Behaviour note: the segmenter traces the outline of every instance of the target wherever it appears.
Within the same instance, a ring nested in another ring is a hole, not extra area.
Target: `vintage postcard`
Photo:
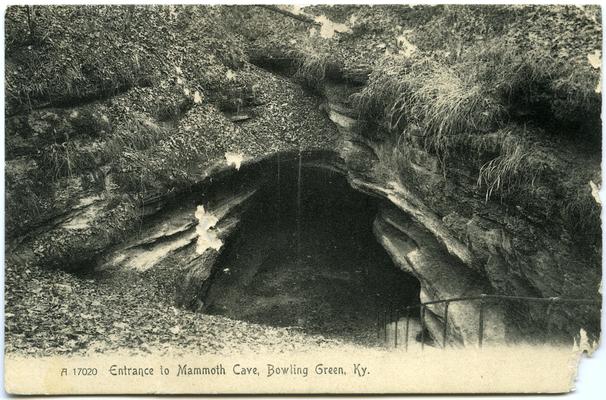
[[[5,331],[5,390],[11,394],[235,393],[559,393],[573,390],[579,362],[599,346],[601,305],[601,125],[602,8],[589,5],[165,5],[16,5],[5,8],[4,133]]]

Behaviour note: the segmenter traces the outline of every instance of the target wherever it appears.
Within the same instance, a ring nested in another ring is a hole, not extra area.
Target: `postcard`
[[[5,390],[13,394],[217,394],[561,393],[573,390],[579,362],[597,349],[600,340],[602,234],[601,229],[601,7],[588,5],[172,5],[16,5],[5,8],[5,215]]]

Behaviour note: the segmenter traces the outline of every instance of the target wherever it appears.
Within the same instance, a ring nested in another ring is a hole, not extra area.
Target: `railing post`
[[[405,350],[408,351],[408,342],[409,332],[410,312],[410,306],[406,307],[406,317],[405,336]]]
[[[387,345],[387,327],[388,323],[387,316],[388,318],[389,305],[388,305],[384,312],[384,324],[383,328],[384,338],[384,345]]]
[[[424,350],[425,330],[425,324],[424,320],[425,312],[425,306],[423,305],[421,305],[420,319],[421,325],[421,350]]]
[[[480,348],[482,348],[483,342],[484,320],[484,300],[485,294],[481,294],[480,297],[480,302],[479,319],[478,340],[478,344]]]
[[[447,338],[448,326],[448,317],[449,305],[449,301],[445,301],[444,315],[444,319],[443,338],[443,349],[447,348],[446,347]]]
[[[388,322],[392,322],[393,320],[394,309],[394,305],[390,303],[389,316]]]
[[[548,302],[549,306],[546,311],[547,317],[547,326],[548,332],[550,332],[552,323],[551,318],[553,312],[553,308],[556,303],[591,304],[600,304],[599,301],[588,299],[563,299],[556,297],[546,298],[515,296],[479,294],[481,295],[454,298],[430,301],[412,306],[406,306],[405,347],[407,352],[410,333],[410,315],[411,309],[420,309],[421,342],[421,349],[424,349],[426,330],[425,314],[429,305],[444,304],[444,320],[442,343],[444,349],[448,342],[449,326],[449,306],[451,302],[470,301],[474,301],[479,300],[478,343],[479,348],[483,347],[485,323],[484,319],[488,300],[501,300],[534,301],[543,303]],[[394,347],[397,348],[399,340],[398,333],[399,319],[402,311],[391,303],[384,305],[377,305],[377,339],[383,336],[384,342],[384,346],[389,346],[388,333],[389,329],[388,325],[390,321],[394,321]]]
[[[377,308],[376,317],[376,323],[377,339],[380,339],[381,326],[380,323],[380,312],[381,314],[380,308]]]
[[[398,344],[398,330],[399,312],[399,308],[396,308],[395,314],[394,329],[394,348],[398,349],[397,348]]]
[[[548,339],[552,339],[550,337],[552,329],[551,330],[552,324],[552,317],[553,309],[555,304],[558,299],[558,297],[551,297],[549,303],[548,302],[548,307],[546,311],[547,319],[547,335]]]

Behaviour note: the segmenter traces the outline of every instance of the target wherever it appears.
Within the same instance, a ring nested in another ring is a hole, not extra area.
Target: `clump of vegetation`
[[[45,184],[33,184],[38,181],[33,179],[28,176],[16,176],[7,172],[6,177],[6,182],[7,194],[5,198],[6,204],[5,208],[6,222],[5,228],[7,235],[22,233],[29,227],[32,222],[40,220],[43,215],[49,212],[52,207],[49,203],[53,201],[53,193],[50,181],[39,180]]]
[[[522,135],[513,133],[511,126],[495,133],[497,149],[493,148],[489,150],[489,154],[499,154],[484,164],[480,167],[478,175],[478,186],[485,188],[486,201],[491,197],[493,193],[501,193],[514,190],[527,183],[531,185],[534,180],[540,173],[540,167],[532,163],[532,147],[527,145],[523,139],[525,131],[525,127],[517,128],[523,132]],[[486,154],[482,151],[485,144],[481,143],[476,145],[479,152]]]
[[[112,126],[107,116],[97,111],[85,108],[79,111],[71,113],[70,118],[71,125],[76,133],[96,138],[102,137],[111,134]]]
[[[572,231],[581,236],[579,242],[590,243],[599,243],[601,235],[601,208],[597,203],[591,192],[590,183],[582,186],[571,189],[571,201],[567,201],[561,209],[561,216],[567,226],[571,227]]]
[[[115,6],[81,7],[66,6],[26,7],[13,6],[7,10],[6,36],[8,42],[6,55],[9,68],[6,84],[7,103],[12,113],[48,105],[68,105],[110,97],[136,87],[156,86],[169,77],[177,75],[180,82],[199,81],[203,86],[207,76],[214,76],[220,68],[240,68],[246,60],[246,55],[233,35],[227,33],[226,20],[223,16],[224,9],[215,7],[143,6]],[[18,39],[28,32],[28,12],[35,8],[36,35],[42,38],[33,45]]]
[[[159,126],[149,119],[144,116],[135,116],[134,118],[124,121],[122,125],[118,128],[119,130],[112,138],[112,139],[107,145],[106,149],[109,155],[121,154],[125,151],[131,151],[144,150],[152,146],[160,140],[165,137],[167,133],[166,129]]]
[[[53,181],[55,181],[61,177],[72,177],[73,173],[86,165],[89,160],[85,159],[81,166],[79,162],[80,160],[75,157],[80,157],[83,153],[78,153],[76,145],[72,142],[59,144],[53,144],[47,147],[41,157],[40,164],[43,168],[50,176]]]
[[[149,83],[157,61],[153,60],[142,48],[135,46],[126,47],[122,36],[127,34],[124,29],[125,15],[120,8],[110,7],[89,8],[85,7],[16,7],[7,9],[7,37],[11,38],[18,37],[20,32],[26,31],[31,32],[30,25],[35,24],[35,34],[39,39],[30,45],[13,40],[7,48],[7,60],[19,66],[19,74],[7,74],[7,101],[10,108],[29,109],[45,104],[59,105],[69,105],[79,101],[104,97],[123,91],[135,85]],[[69,47],[64,45],[66,40],[72,41]],[[101,29],[102,25],[110,29]]]
[[[361,116],[373,119],[383,125],[394,134],[405,138],[412,133],[411,125],[421,129],[427,149],[437,154],[443,160],[463,142],[482,147],[482,141],[473,138],[493,132],[518,130],[519,125],[550,127],[553,135],[570,135],[572,130],[578,139],[595,140],[599,138],[599,125],[586,130],[582,130],[581,119],[594,120],[599,113],[600,96],[594,90],[598,75],[583,74],[584,81],[568,84],[575,87],[566,97],[562,96],[563,81],[580,75],[571,73],[573,69],[535,52],[523,54],[493,42],[467,50],[466,58],[451,66],[444,60],[424,58],[418,59],[387,59],[374,70],[367,86],[356,96],[357,106]],[[528,131],[543,135],[542,130],[532,129],[517,136],[497,134],[501,143],[495,158],[481,168],[479,182],[487,186],[487,196],[505,187],[504,181],[511,181],[513,176],[528,172],[522,162],[530,150],[524,143],[517,143],[515,138],[527,136]],[[577,110],[573,117],[559,110]],[[576,129],[562,129],[562,125]]]
[[[192,98],[184,95],[176,99],[160,99],[155,106],[155,110],[154,114],[159,121],[175,121],[192,107],[193,103]]]
[[[598,80],[598,73],[581,73],[540,53],[522,53],[496,43],[478,45],[467,51],[466,58],[451,66],[446,59],[441,60],[427,57],[412,60],[393,58],[386,59],[373,71],[368,84],[357,97],[359,114],[387,123],[387,127],[394,130],[413,122],[426,129],[437,148],[441,147],[441,140],[463,133],[488,132],[514,121],[541,122],[548,120],[579,122],[579,113],[593,118],[599,111],[600,96],[594,90]],[[575,110],[575,117],[569,117],[565,110]],[[578,134],[596,135],[595,131],[582,131]]]
[[[144,115],[139,115],[125,121],[116,129],[116,134],[104,145],[104,155],[107,162],[111,164],[112,171],[120,175],[128,172],[127,168],[121,161],[123,157],[134,157],[144,153],[144,151],[153,147],[159,142],[167,137],[168,133],[167,129],[157,125],[150,119]]]
[[[326,77],[327,63],[327,57],[323,54],[309,50],[295,57],[295,67],[296,71],[294,75],[295,79],[299,80],[303,86],[313,91],[320,92],[323,86]]]

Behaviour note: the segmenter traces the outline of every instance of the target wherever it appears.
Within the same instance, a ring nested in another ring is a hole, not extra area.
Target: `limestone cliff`
[[[523,65],[516,71],[531,71],[523,76],[506,76],[512,82],[532,82],[532,94],[499,81],[489,91],[464,79],[466,68],[476,66],[469,78],[487,81],[493,72],[516,58],[486,38],[477,38],[463,28],[450,38],[454,51],[429,42],[436,26],[460,17],[494,22],[502,11],[513,28],[528,14],[558,25],[560,12],[554,9],[488,10],[439,8],[399,9],[362,7],[308,10],[313,17],[325,13],[333,18],[314,23],[254,7],[163,7],[40,8],[35,28],[28,25],[24,8],[12,7],[7,21],[6,198],[7,266],[16,273],[6,278],[15,286],[26,268],[58,268],[70,271],[121,267],[145,270],[170,257],[176,263],[175,303],[191,309],[201,309],[223,243],[229,241],[253,193],[264,181],[249,171],[261,171],[270,161],[303,153],[303,161],[344,174],[353,188],[382,201],[372,230],[397,267],[413,275],[421,284],[420,302],[482,294],[599,299],[601,247],[600,206],[594,193],[600,181],[599,95],[588,85],[600,70],[585,58],[596,46],[595,32],[602,31],[592,11],[568,10],[589,33],[570,59],[583,66],[571,82],[559,79],[567,69],[543,72],[542,81],[532,81],[537,65]],[[548,319],[545,307],[506,302],[487,305],[485,330],[492,341],[515,340],[549,328],[571,338],[581,327],[597,337],[600,317],[591,309],[552,308]],[[453,343],[473,343],[477,338],[477,302],[450,305],[449,327]],[[430,335],[441,338],[445,310],[435,305],[425,315]],[[506,35],[507,47],[525,49],[501,26],[488,25],[486,36]],[[189,194],[204,194],[211,207],[200,210]],[[426,85],[438,76],[458,83],[437,88]],[[539,47],[565,49],[570,47],[566,36],[565,44],[539,43]],[[233,178],[250,182],[245,186],[228,183]],[[489,64],[495,52],[504,65]],[[377,15],[392,23],[376,26]],[[489,56],[475,47],[491,47]]]

